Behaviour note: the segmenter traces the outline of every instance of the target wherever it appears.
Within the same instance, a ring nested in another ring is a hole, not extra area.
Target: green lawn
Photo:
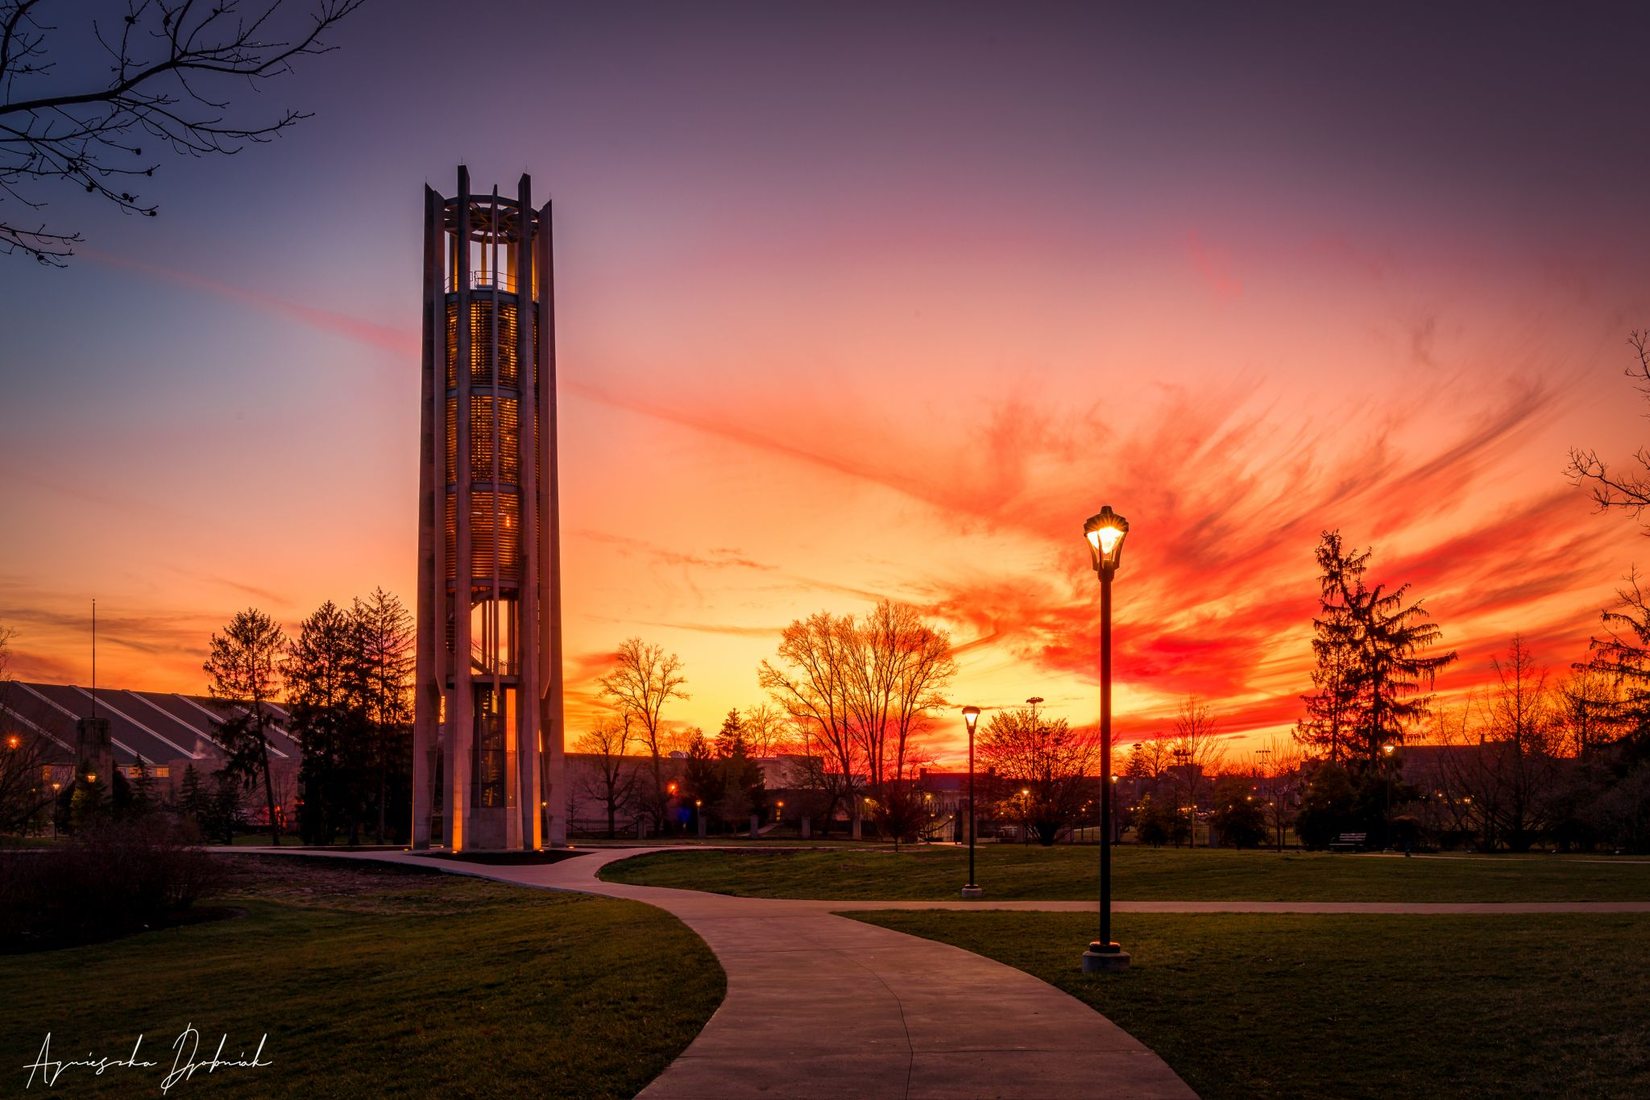
[[[1113,868],[1114,897],[1123,900],[1435,901],[1439,902],[1650,900],[1650,861],[1589,857],[1537,856],[1431,857],[1163,848],[1124,846],[1115,849]],[[967,849],[927,845],[895,853],[891,848],[787,852],[765,851],[662,853],[610,865],[601,874],[610,881],[694,889],[744,896],[784,898],[918,900],[954,899],[967,878]],[[1097,896],[1098,850],[1090,846],[1044,848],[994,844],[977,849],[977,877],[988,900],[1079,900]]]
[[[1123,914],[1114,924],[1114,935],[1134,956],[1134,968],[1119,975],[1082,975],[1079,954],[1097,932],[1090,914],[886,911],[852,916],[894,929],[951,943],[1027,971],[1088,1002],[1156,1051],[1206,1100],[1253,1097],[1351,1100],[1430,1096],[1465,1097],[1650,1097],[1650,918],[1644,915],[1448,917]]]
[[[200,1031],[203,1059],[226,1033],[225,1057],[251,1056],[262,1034],[267,1068],[202,1071],[171,1094],[234,1097],[503,1096],[630,1097],[661,1071],[695,1036],[723,998],[724,974],[706,946],[671,915],[626,901],[541,892],[463,877],[336,861],[234,857],[239,871],[230,896],[211,900],[246,910],[242,917],[151,932],[104,944],[6,958],[0,972],[0,1075],[19,1094],[48,1031],[54,1058],[125,1057],[141,1032],[143,1058],[162,1063],[155,1069],[65,1070],[56,1089],[73,1096],[160,1095],[159,1082],[173,1063],[172,1043],[190,1023]]]

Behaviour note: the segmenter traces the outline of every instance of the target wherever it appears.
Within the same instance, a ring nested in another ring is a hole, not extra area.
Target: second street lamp
[[[1101,760],[1100,913],[1099,938],[1091,943],[1081,957],[1082,970],[1086,972],[1121,971],[1129,966],[1130,957],[1110,936],[1110,894],[1112,791],[1111,770],[1111,581],[1120,563],[1122,544],[1129,528],[1128,522],[1105,505],[1099,513],[1089,518],[1084,525],[1084,536],[1090,546],[1093,564],[1101,583],[1100,675],[1101,683]]]
[[[975,882],[975,834],[976,826],[974,780],[974,740],[977,723],[981,712],[978,707],[970,706],[962,708],[969,739],[968,800],[968,843],[969,865],[968,882],[960,891],[962,898],[980,898],[984,890]]]

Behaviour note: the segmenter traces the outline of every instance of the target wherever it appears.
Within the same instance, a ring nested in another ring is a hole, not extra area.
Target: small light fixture
[[[981,712],[979,707],[973,706],[967,706],[962,710],[968,732],[972,734],[975,732]]]
[[[1121,548],[1129,528],[1127,520],[1113,512],[1108,503],[1100,512],[1084,522],[1084,535],[1090,545],[1094,569],[1103,577],[1108,577],[1116,571],[1120,563]]]

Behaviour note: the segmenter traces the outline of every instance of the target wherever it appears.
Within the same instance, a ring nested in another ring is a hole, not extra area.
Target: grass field
[[[1114,849],[1113,896],[1121,900],[1437,901],[1442,902],[1650,900],[1650,860],[1540,856],[1402,856],[1125,847]],[[903,850],[859,848],[831,850],[662,853],[610,865],[601,874],[610,881],[695,889],[742,896],[784,898],[918,900],[954,899],[967,878],[967,849],[939,846]],[[1098,850],[1092,847],[1032,847],[993,845],[978,848],[976,876],[988,900],[1080,900],[1097,896]]]
[[[885,911],[853,917],[959,946],[1029,972],[1088,1002],[1161,1055],[1206,1100],[1251,1097],[1354,1100],[1428,1096],[1459,1098],[1650,1096],[1649,916],[1535,917],[1395,917],[1124,914],[1115,921],[1114,934],[1134,958],[1134,968],[1120,975],[1080,974],[1078,956],[1096,932],[1093,915]]]
[[[9,957],[0,973],[0,1079],[20,1094],[48,1032],[53,1058],[126,1057],[141,1033],[141,1058],[161,1063],[158,1068],[65,1069],[55,1090],[75,1097],[154,1095],[173,1064],[175,1039],[191,1024],[201,1033],[201,1060],[227,1035],[224,1057],[252,1056],[262,1034],[267,1067],[202,1070],[170,1095],[360,1097],[381,1095],[631,1097],[692,1040],[723,998],[725,977],[707,947],[673,917],[637,903],[541,892],[463,877],[344,862],[235,856],[230,895],[210,901],[245,910],[236,918],[172,928],[87,947]]]

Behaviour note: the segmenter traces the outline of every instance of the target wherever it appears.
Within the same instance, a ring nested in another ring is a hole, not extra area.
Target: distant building
[[[234,717],[234,707],[212,697],[100,687],[94,692],[82,686],[11,681],[0,705],[0,731],[39,738],[44,782],[70,786],[78,775],[101,775],[110,769],[118,770],[130,783],[147,774],[157,791],[174,798],[186,771],[191,765],[203,781],[223,766],[227,754],[217,738],[217,724]],[[295,795],[302,750],[286,729],[290,716],[283,706],[268,704],[276,722],[269,727],[271,778],[283,817],[290,811]],[[268,818],[262,798],[247,806],[255,815]]]

